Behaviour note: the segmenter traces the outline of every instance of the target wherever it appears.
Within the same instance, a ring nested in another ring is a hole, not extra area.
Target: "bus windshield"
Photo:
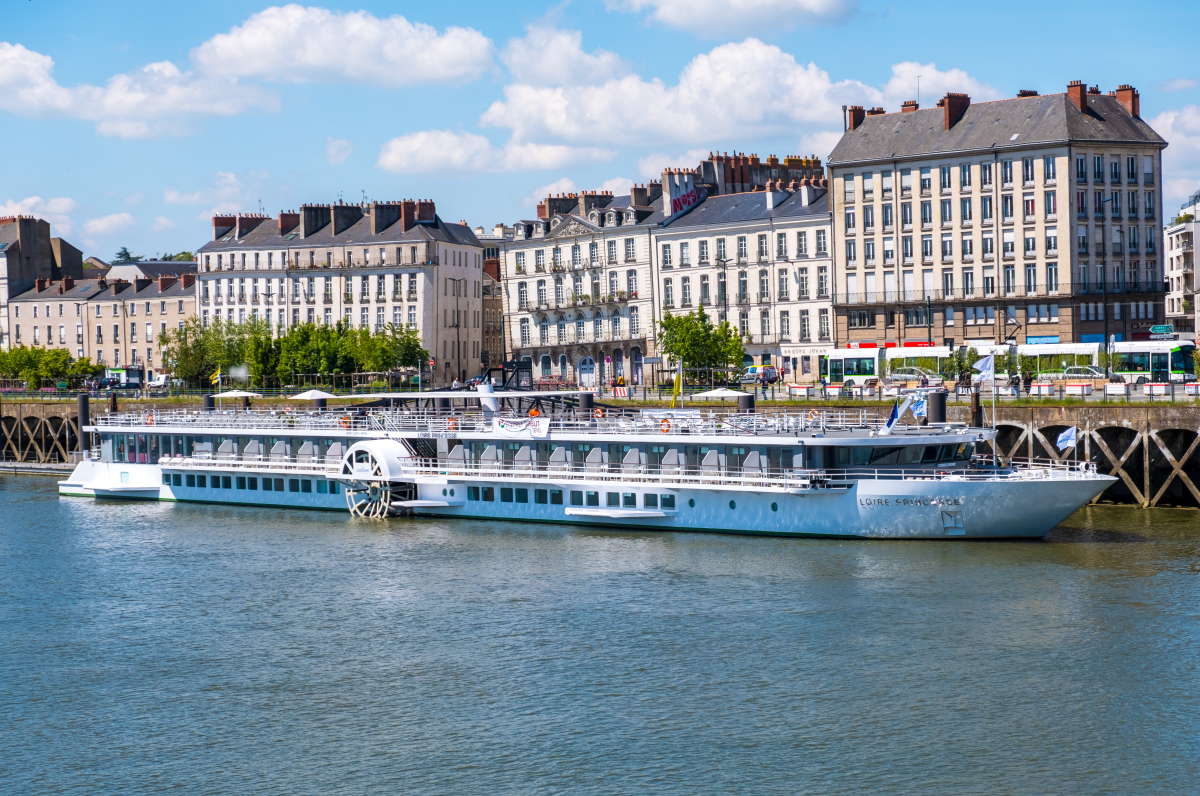
[[[1194,363],[1193,354],[1196,346],[1191,345],[1182,345],[1177,348],[1173,349],[1171,353],[1171,369],[1172,373],[1192,374],[1194,370]]]
[[[1114,354],[1115,364],[1114,370],[1120,373],[1145,373],[1150,371],[1149,352],[1118,352]]]
[[[856,375],[861,376],[870,376],[874,375],[875,365],[875,358],[844,358],[846,376]]]

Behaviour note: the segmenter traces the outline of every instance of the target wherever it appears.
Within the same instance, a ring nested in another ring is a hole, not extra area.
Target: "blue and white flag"
[[[898,409],[898,402],[895,402],[886,425],[890,429],[897,421],[899,416]]]
[[[994,359],[993,355],[989,355],[973,363],[972,368],[978,372],[978,375],[973,377],[972,381],[978,382],[994,380]]]
[[[1056,445],[1060,450],[1064,450],[1075,447],[1077,443],[1077,426],[1072,426],[1061,433],[1057,438]]]
[[[923,397],[914,401],[911,407],[911,411],[914,417],[927,417],[927,406],[926,399]]]

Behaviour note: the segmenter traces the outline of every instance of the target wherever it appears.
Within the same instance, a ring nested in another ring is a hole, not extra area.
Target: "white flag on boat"
[[[1065,450],[1069,448],[1074,448],[1077,443],[1077,426],[1072,426],[1061,433],[1058,437],[1056,443],[1057,447],[1061,450]]]
[[[927,406],[926,399],[923,397],[915,400],[911,407],[911,411],[914,418],[919,417],[927,417]]]
[[[975,382],[989,381],[994,379],[994,359],[993,355],[989,355],[974,363],[971,367],[979,373],[971,379]]]

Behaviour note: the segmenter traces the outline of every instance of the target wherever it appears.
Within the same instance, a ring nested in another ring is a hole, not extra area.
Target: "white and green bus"
[[[1140,384],[1148,382],[1195,382],[1193,353],[1196,348],[1192,342],[1184,340],[1172,340],[1156,341],[1147,340],[1112,343],[1112,364],[1110,369],[1115,375],[1123,377],[1126,382]]]

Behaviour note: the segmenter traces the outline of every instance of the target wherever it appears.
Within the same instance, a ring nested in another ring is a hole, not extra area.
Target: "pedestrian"
[[[456,375],[452,383],[452,390],[459,390],[461,387],[461,383]]]

